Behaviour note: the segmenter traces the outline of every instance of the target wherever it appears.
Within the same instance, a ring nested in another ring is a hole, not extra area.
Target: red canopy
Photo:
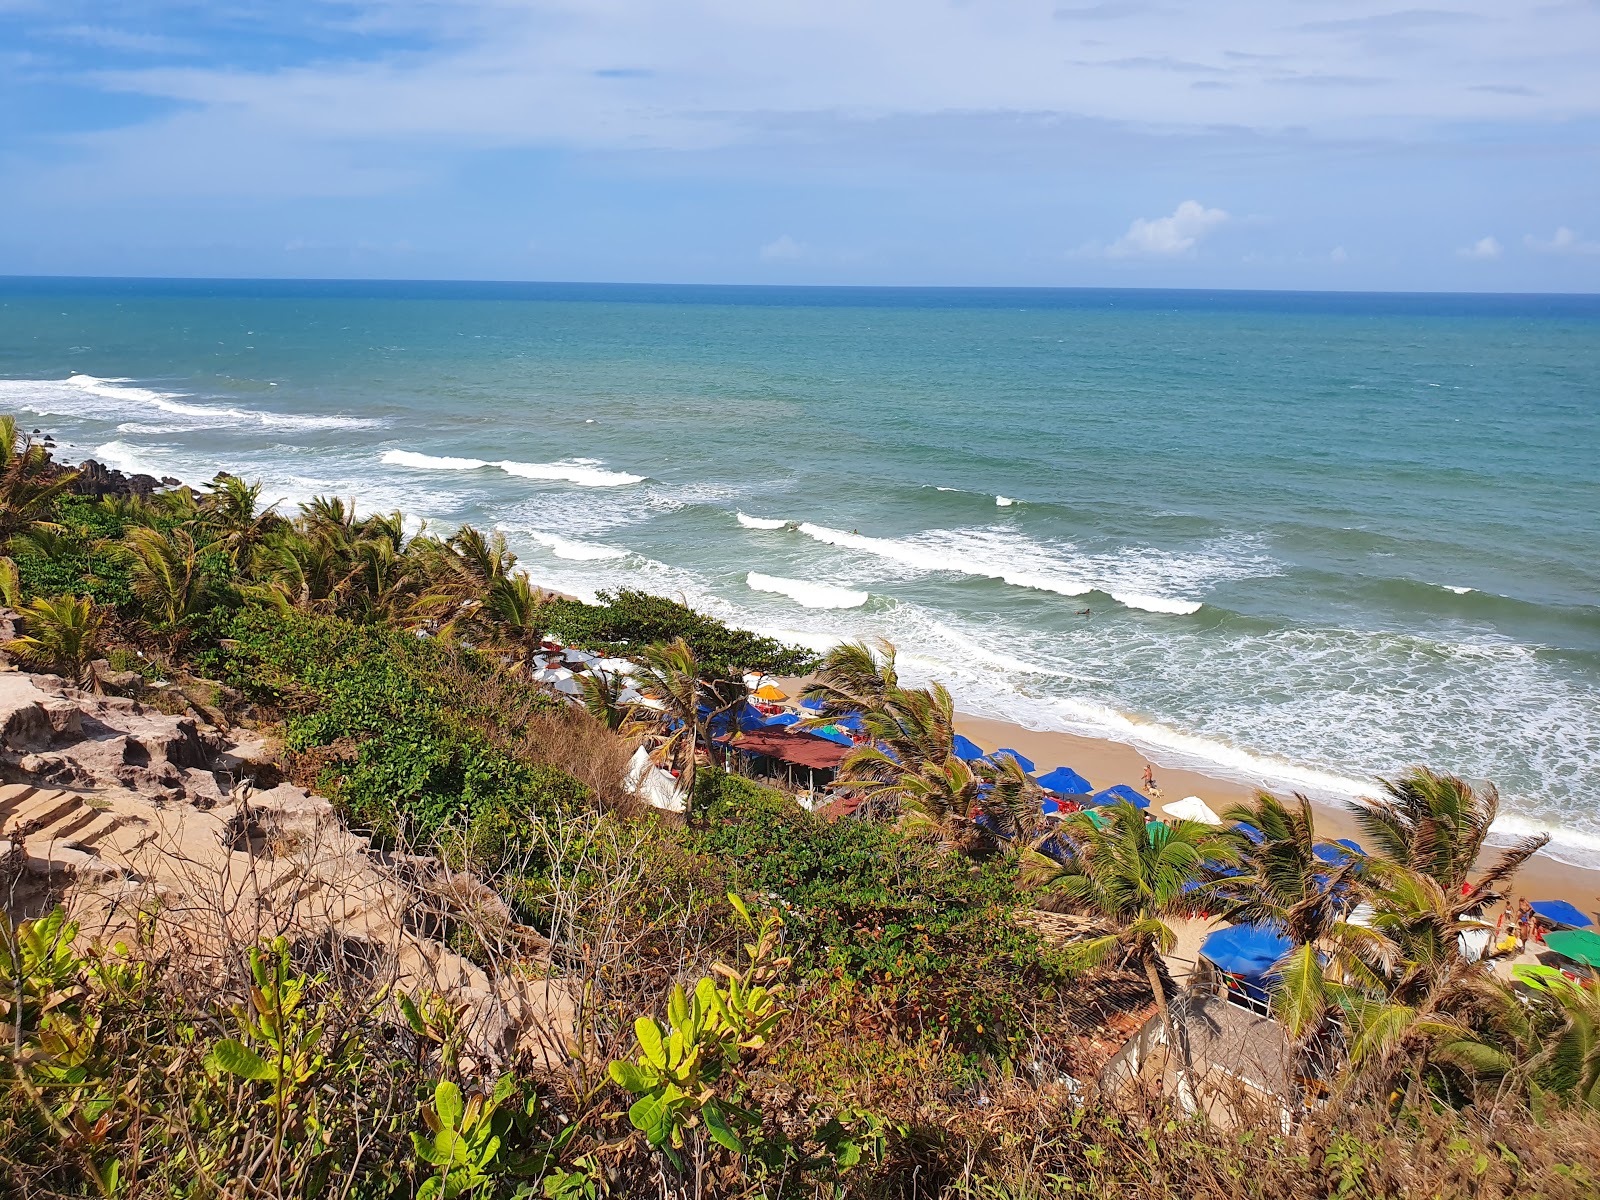
[[[807,734],[760,730],[742,733],[731,743],[732,747],[744,752],[772,757],[796,765],[814,769],[835,769],[852,751],[853,747],[848,747]]]

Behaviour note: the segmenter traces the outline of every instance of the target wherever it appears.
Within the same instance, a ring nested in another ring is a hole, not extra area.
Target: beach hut
[[[959,758],[965,761],[975,761],[986,757],[986,752],[972,741],[958,734],[954,736],[953,747],[954,754]]]
[[[1530,907],[1537,917],[1557,929],[1581,929],[1590,927],[1594,924],[1591,918],[1569,902],[1562,900],[1542,900],[1531,902]]]
[[[1078,795],[1092,793],[1093,787],[1086,778],[1069,768],[1059,767],[1037,778],[1037,783],[1046,790],[1061,795]]]
[[[1600,970],[1600,936],[1588,930],[1559,930],[1547,935],[1546,945],[1551,951],[1584,966]]]
[[[1251,1007],[1264,1007],[1269,1001],[1268,989],[1277,963],[1292,949],[1293,943],[1275,926],[1263,923],[1255,925],[1236,925],[1212,932],[1201,945],[1200,957],[1219,972],[1225,982],[1230,999],[1241,1000]]]
[[[1200,797],[1191,796],[1162,806],[1162,813],[1177,819],[1196,822],[1219,827],[1222,823],[1221,819]]]
[[[1010,748],[1000,748],[988,756],[990,761],[998,765],[1003,757],[1009,757],[1015,761],[1025,773],[1031,774],[1035,769],[1034,762],[1018,751]]]
[[[1130,785],[1120,784],[1102,790],[1092,796],[1091,803],[1097,806],[1121,803],[1128,803],[1139,809],[1149,808],[1149,800]]]

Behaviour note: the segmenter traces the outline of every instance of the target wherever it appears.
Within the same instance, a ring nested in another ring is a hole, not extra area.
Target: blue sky
[[[352,0],[0,1],[0,273],[1395,289],[1600,291],[1600,0],[1545,3],[1228,0],[1180,4],[1126,0]]]

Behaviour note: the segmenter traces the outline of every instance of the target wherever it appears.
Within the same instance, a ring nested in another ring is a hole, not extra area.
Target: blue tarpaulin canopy
[[[1119,784],[1096,793],[1092,796],[1092,803],[1098,806],[1119,803],[1128,803],[1139,809],[1146,809],[1149,805],[1149,800],[1129,785]]]
[[[801,719],[798,715],[792,712],[784,712],[769,717],[764,721],[764,725],[769,728],[796,725]]]
[[[1251,842],[1256,845],[1261,845],[1265,840],[1264,834],[1260,830],[1250,823],[1241,821],[1234,824],[1233,828],[1241,833]]]
[[[814,711],[820,711],[823,707],[823,701],[819,699],[802,699],[801,706]]]
[[[1322,861],[1331,865],[1339,866],[1348,863],[1352,858],[1364,856],[1365,852],[1358,842],[1348,839],[1340,839],[1333,843],[1319,844],[1314,848],[1315,855]]]
[[[813,736],[846,746],[853,746],[854,742],[850,735],[834,726],[830,725],[821,728],[813,729],[808,732]]]
[[[1249,982],[1259,984],[1268,977],[1273,967],[1292,947],[1293,943],[1272,925],[1235,925],[1212,933],[1203,942],[1200,953],[1221,970],[1239,976]]]
[[[955,755],[962,760],[971,761],[984,758],[987,754],[972,741],[961,735],[957,734],[952,742]]]
[[[1075,771],[1065,767],[1058,767],[1038,778],[1039,785],[1047,790],[1062,795],[1091,793],[1093,789],[1089,781]]]
[[[1533,902],[1529,905],[1537,915],[1554,924],[1579,928],[1593,926],[1593,919],[1565,900],[1542,900]]]
[[[1025,773],[1032,773],[1035,768],[1034,762],[1018,751],[1008,748],[1000,748],[988,756],[991,762],[998,764],[1003,757],[1009,757],[1015,760]]]

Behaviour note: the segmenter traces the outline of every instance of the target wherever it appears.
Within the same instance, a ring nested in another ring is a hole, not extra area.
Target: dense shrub
[[[802,674],[814,668],[818,659],[811,652],[745,631],[730,628],[717,619],[669,599],[626,589],[599,593],[600,605],[590,605],[574,600],[555,600],[546,608],[548,630],[565,641],[597,650],[634,651],[648,644],[669,642],[679,637],[687,641],[701,663],[714,668],[788,675]]]
[[[506,719],[504,710],[475,705],[465,688],[452,685],[458,675],[489,677],[493,668],[475,656],[401,630],[252,608],[234,618],[215,660],[224,680],[250,698],[283,710],[285,748],[315,769],[315,782],[343,806],[354,823],[378,833],[427,840],[448,823],[463,824],[481,817],[503,838],[515,836],[517,824],[573,809],[588,797],[589,791],[563,771],[523,760],[493,745],[487,729]],[[530,690],[523,696],[526,714],[550,711],[562,702]]]

